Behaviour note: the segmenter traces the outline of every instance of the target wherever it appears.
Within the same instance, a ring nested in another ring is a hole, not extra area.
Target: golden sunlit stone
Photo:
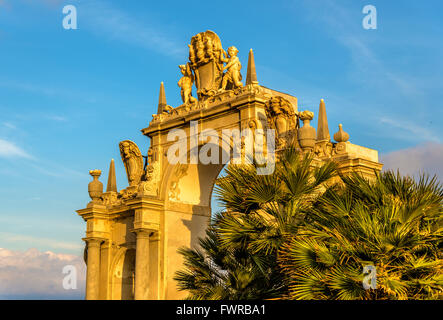
[[[320,103],[318,136],[309,123],[315,117],[312,111],[299,112],[296,97],[259,85],[253,54],[250,50],[245,86],[241,82],[241,64],[239,58],[243,56],[233,45],[225,52],[218,36],[210,30],[193,36],[189,48],[189,61],[185,61],[180,67],[182,77],[179,82],[183,104],[175,107],[167,106],[164,84],[161,82],[158,109],[148,127],[141,130],[151,143],[143,146],[142,153],[134,142],[127,140],[120,142],[120,150],[127,174],[129,186],[119,191],[116,186],[114,163],[110,164],[107,192],[102,192],[103,186],[97,181],[100,171],[91,171],[95,181],[90,186],[92,201],[83,209],[76,211],[86,222],[86,248],[87,274],[86,299],[179,299],[186,296],[186,292],[179,292],[173,279],[175,272],[182,268],[183,257],[176,252],[179,247],[196,247],[199,237],[203,237],[211,215],[211,196],[214,182],[223,167],[223,163],[184,163],[170,164],[167,155],[172,142],[167,139],[171,129],[182,129],[186,134],[186,141],[189,146],[195,135],[189,122],[197,120],[199,133],[211,128],[221,136],[222,129],[256,130],[274,129],[276,133],[276,152],[293,145],[302,152],[314,152],[318,162],[331,159],[337,162],[342,173],[359,172],[367,177],[373,176],[375,171],[381,170],[377,151],[352,144],[343,138],[343,133],[336,136],[341,138],[335,143],[330,141],[325,102]],[[197,98],[192,96],[192,85],[196,86]],[[202,148],[201,140],[194,148]],[[304,121],[304,126],[300,128],[300,121]],[[233,147],[228,140],[228,147]],[[241,144],[242,152],[245,145]]]

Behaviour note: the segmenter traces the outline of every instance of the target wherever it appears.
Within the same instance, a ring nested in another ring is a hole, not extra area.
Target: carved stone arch
[[[177,249],[182,246],[191,247],[197,247],[199,237],[204,237],[206,229],[210,222],[211,212],[211,199],[215,181],[226,164],[203,164],[199,162],[198,164],[165,164],[162,180],[160,196],[164,202],[164,214],[165,218],[162,227],[161,238],[164,250],[165,262],[166,266],[177,266],[182,265],[182,256],[177,254]],[[166,295],[173,296],[177,296],[175,287],[172,283],[166,290]],[[167,234],[175,234],[180,238],[166,237]],[[192,150],[188,150],[186,157],[187,157]],[[172,269],[168,274],[173,275]],[[229,144],[229,152],[232,148]],[[172,194],[177,191],[179,194]]]
[[[214,184],[217,177],[227,163],[220,162],[220,164],[203,164],[199,162],[196,164],[187,163],[183,164],[179,163],[175,164],[171,164],[167,163],[162,180],[160,196],[165,202],[165,208],[174,207],[173,203],[179,203],[201,207],[201,211],[204,207],[208,207],[209,211],[206,215],[210,216],[210,201]],[[223,136],[221,130],[217,131],[219,142],[219,157],[221,161],[223,158],[222,153],[225,157],[232,152],[232,141]],[[184,157],[189,161],[189,154],[195,150],[188,150]],[[200,143],[197,149],[199,152],[202,145]],[[190,214],[198,210],[190,210]],[[229,129],[241,129],[232,127]],[[177,188],[180,190],[173,190]]]
[[[322,146],[322,157],[337,161],[341,172],[347,174],[356,171],[371,177],[375,170],[381,170],[376,151],[339,140],[337,145],[327,141],[316,141],[315,129],[308,124],[312,117],[300,117],[296,97],[258,84],[253,55],[250,51],[246,84],[230,89],[222,84],[227,74],[228,82],[241,77],[238,57],[234,54],[228,57],[221,46],[221,41],[213,32],[207,31],[194,36],[189,45],[189,63],[196,77],[198,101],[173,108],[167,105],[163,84],[160,90],[158,110],[147,127],[140,131],[149,139],[149,145],[141,146],[142,153],[135,144],[127,140],[121,143],[121,154],[127,173],[129,186],[119,191],[109,190],[97,199],[92,181],[89,189],[92,201],[83,209],[77,211],[87,222],[86,239],[104,239],[107,244],[115,243],[121,246],[117,250],[112,246],[91,247],[89,256],[97,264],[88,266],[89,277],[87,288],[87,297],[95,298],[130,299],[133,295],[131,273],[137,267],[137,299],[182,299],[188,294],[178,290],[174,277],[177,271],[183,269],[183,258],[176,250],[181,247],[196,247],[199,238],[204,236],[211,216],[211,199],[214,182],[225,164],[186,164],[178,165],[169,163],[165,154],[172,143],[168,139],[168,133],[175,129],[185,130],[186,135],[179,139],[188,139],[192,135],[190,125],[193,121],[198,123],[199,132],[205,129],[214,129],[219,133],[224,129],[252,129],[264,139],[263,130],[270,129],[276,134],[271,139],[277,153],[286,148],[293,146],[300,147],[300,152],[314,152]],[[324,105],[320,110],[319,125],[324,126],[322,132],[327,130],[326,113]],[[143,166],[143,155],[149,146],[148,165]],[[249,141],[241,140],[241,157],[247,156],[243,152]],[[299,128],[298,119],[303,120],[303,127]],[[134,242],[137,249],[137,264],[135,258]],[[251,143],[254,147],[258,145],[257,138]],[[101,281],[108,281],[105,287]]]

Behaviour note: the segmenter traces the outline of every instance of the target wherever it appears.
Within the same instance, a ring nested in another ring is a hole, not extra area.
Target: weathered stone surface
[[[223,130],[250,130],[255,133],[269,129],[275,130],[277,150],[292,146],[300,148],[300,152],[313,152],[318,162],[328,159],[336,160],[343,175],[358,172],[369,178],[382,166],[378,161],[377,151],[346,142],[345,135],[334,137],[338,143],[330,143],[324,101],[320,104],[318,136],[309,123],[314,117],[311,111],[298,112],[297,97],[258,85],[252,50],[249,55],[248,72],[245,87],[239,82],[241,65],[236,48],[231,46],[227,54],[222,48],[220,38],[210,30],[192,37],[189,47],[189,60],[180,68],[185,79],[179,83],[184,104],[174,108],[167,105],[163,82],[160,87],[158,110],[147,128],[140,130],[151,142],[140,149],[130,140],[122,141],[119,146],[128,179],[128,187],[118,191],[116,186],[114,163],[110,167],[107,192],[103,193],[98,171],[91,171],[95,181],[89,189],[92,200],[85,209],[76,211],[86,222],[86,233],[88,273],[86,299],[181,299],[187,294],[178,291],[173,278],[176,271],[182,268],[182,256],[177,253],[179,246],[194,247],[198,245],[198,238],[204,236],[211,215],[211,195],[215,180],[229,158],[223,156],[237,151],[244,158],[247,148],[258,144],[256,136],[249,142],[244,139],[237,141]],[[175,137],[189,145],[189,150],[178,157],[181,162],[171,163],[168,159],[168,153],[174,142],[167,138],[172,129],[183,129],[183,137]],[[212,154],[218,153],[220,161],[216,163],[193,162],[194,154],[200,155],[202,150]],[[198,100],[192,98],[188,87],[193,84],[197,87]],[[202,138],[200,134],[206,130],[220,138],[212,141],[212,134]],[[304,126],[300,129],[299,122],[304,121]]]

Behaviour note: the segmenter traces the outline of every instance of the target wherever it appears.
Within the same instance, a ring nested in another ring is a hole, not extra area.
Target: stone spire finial
[[[111,161],[109,169],[108,179],[106,192],[111,192],[109,191],[117,192],[116,177],[115,170],[115,166],[114,159],[111,159]]]
[[[320,102],[318,119],[317,132],[317,141],[330,141],[330,135],[328,125],[325,103],[323,99],[321,99]]]
[[[158,109],[157,114],[161,114],[164,112],[167,105],[165,91],[164,84],[165,83],[161,82],[160,89],[159,98]]]
[[[258,84],[256,70],[254,56],[252,48],[251,50],[250,48],[248,60],[247,74],[246,81],[246,85],[253,84]]]
[[[342,125],[343,124],[339,124],[339,131],[335,133],[333,137],[335,141],[339,143],[341,142],[345,142],[349,140],[349,134],[344,131],[343,132]]]

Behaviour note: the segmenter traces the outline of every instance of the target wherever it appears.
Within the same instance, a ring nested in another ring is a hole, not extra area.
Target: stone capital
[[[137,239],[150,239],[148,238],[155,236],[157,233],[158,235],[158,229],[144,228],[133,228],[133,229],[129,231],[136,233],[137,237]]]
[[[81,239],[87,243],[88,247],[99,247],[102,243],[106,241],[107,240],[103,238],[93,237],[87,237],[85,238]]]

